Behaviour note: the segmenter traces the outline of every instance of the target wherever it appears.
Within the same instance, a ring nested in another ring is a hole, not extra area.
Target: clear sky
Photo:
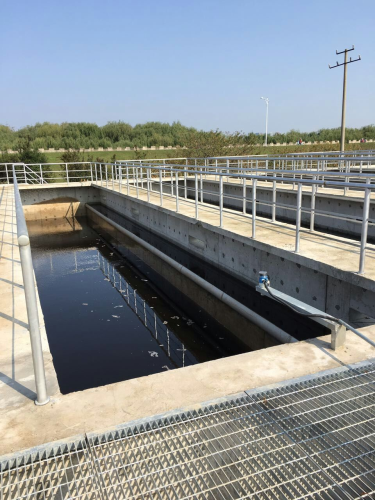
[[[303,131],[340,126],[343,68],[328,70],[328,64],[343,60],[334,52],[355,45],[355,50],[349,54],[355,58],[360,54],[363,60],[348,66],[347,127],[358,127],[375,122],[375,0],[270,0],[266,2],[245,0],[0,0],[1,29],[0,34],[0,122],[16,128],[37,122],[89,121],[104,125],[107,121],[122,120],[134,125],[148,121],[170,122],[179,120],[185,125],[205,129],[220,129],[224,131],[260,132],[264,130],[265,104],[259,96],[270,97],[269,131],[283,132],[293,128]]]

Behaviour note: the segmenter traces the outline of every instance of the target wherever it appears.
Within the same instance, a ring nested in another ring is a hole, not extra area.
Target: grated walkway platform
[[[75,498],[120,499],[216,500],[221,499],[352,499],[375,498],[375,364],[366,362],[295,381],[290,381],[273,388],[253,390],[206,404],[198,409],[170,414],[131,423],[104,434],[91,434],[67,443],[57,443],[0,460],[0,500],[21,499],[71,499]]]

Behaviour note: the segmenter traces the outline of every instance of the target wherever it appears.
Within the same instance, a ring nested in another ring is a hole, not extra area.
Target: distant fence
[[[148,147],[144,146],[139,148],[124,147],[110,148],[112,147],[106,148],[100,147],[96,149],[94,148],[80,148],[79,151],[82,152],[100,152],[105,151],[109,152],[130,151],[135,151],[140,150],[144,151],[167,150],[174,150],[178,148],[185,149],[187,147],[182,147],[178,145],[176,146],[154,146]],[[42,153],[62,153],[73,150],[75,149],[62,149],[64,148],[57,149],[51,148],[47,149],[39,148],[38,151]],[[302,145],[311,145],[334,144],[339,144],[341,141],[315,141],[313,142],[303,142]],[[278,146],[293,146],[299,143],[295,142],[291,142],[287,143],[269,143],[268,145],[269,147]],[[349,144],[358,144],[362,142],[359,140],[348,140]],[[0,153],[16,153],[19,151],[11,150],[10,149],[6,151],[0,151]],[[375,139],[366,139],[366,143],[374,143]],[[263,146],[263,144],[254,144],[254,146],[259,147]]]

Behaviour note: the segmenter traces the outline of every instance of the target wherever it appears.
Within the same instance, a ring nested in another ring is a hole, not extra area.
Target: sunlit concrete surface
[[[27,313],[23,285],[23,281],[17,237],[16,217],[13,186],[0,186],[0,412],[7,413],[27,403],[33,405],[36,396],[35,391],[34,376],[29,334]],[[38,299],[43,353],[49,394],[54,395],[59,394],[57,381],[50,352],[43,320],[43,314]]]

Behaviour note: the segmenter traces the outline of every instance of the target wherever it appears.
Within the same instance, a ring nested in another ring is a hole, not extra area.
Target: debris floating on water
[[[149,353],[151,357],[158,357],[158,353],[155,351],[148,351],[148,353]]]

